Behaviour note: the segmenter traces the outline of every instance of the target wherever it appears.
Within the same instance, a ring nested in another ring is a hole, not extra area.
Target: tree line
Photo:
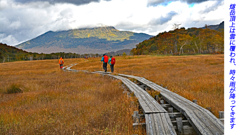
[[[135,46],[137,47],[133,49],[131,51],[132,54],[137,55],[159,54],[162,55],[172,55],[193,54],[210,54],[223,53],[224,51],[224,31],[223,29],[215,30],[210,29],[206,27],[207,28],[191,28],[187,29],[183,28],[178,29],[178,28],[172,31],[160,33],[156,36],[142,42]]]
[[[12,46],[9,46],[5,44],[0,43],[0,63],[9,62],[18,61],[35,60],[55,59],[59,59],[60,57],[67,58],[82,58],[95,57],[99,57],[102,55],[100,54],[83,54],[69,53],[61,52],[48,54],[40,53],[34,53],[25,51]]]

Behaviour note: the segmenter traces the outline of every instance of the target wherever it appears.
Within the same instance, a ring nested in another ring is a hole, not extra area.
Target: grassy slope
[[[218,111],[224,111],[224,55],[195,55],[193,56],[143,56],[125,57],[127,58],[120,57],[116,57],[115,73],[121,73],[135,75],[144,77],[160,85],[161,84],[165,87],[172,91],[177,93],[190,100],[196,99],[198,100],[198,104],[204,107],[211,107],[214,114],[218,117]],[[89,70],[91,71],[102,70],[102,65],[100,62],[100,58],[96,59],[97,58],[89,60],[88,62],[81,62],[74,68],[78,69]],[[108,71],[110,68],[108,64]]]
[[[58,60],[44,60],[42,61],[14,62],[0,64],[0,134],[83,134],[133,134],[131,116],[136,108],[130,106],[132,99],[127,98],[126,94],[122,94],[122,90],[119,81],[98,75],[79,73],[74,73],[64,72],[59,69]],[[17,84],[23,91],[23,93],[13,94],[5,94],[6,90],[13,84]],[[65,65],[76,62],[72,60],[65,60]],[[78,59],[78,62],[84,62],[84,59]]]

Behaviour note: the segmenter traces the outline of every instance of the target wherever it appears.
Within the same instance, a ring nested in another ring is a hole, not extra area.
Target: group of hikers
[[[107,71],[107,62],[110,66],[112,74],[114,72],[115,58],[111,56],[110,55],[110,59],[107,58],[109,57],[105,54],[103,54],[103,56],[101,60],[103,63],[103,68],[106,73]]]
[[[109,64],[111,69],[112,74],[114,72],[115,58],[111,56],[110,57],[108,60],[108,56],[105,54],[103,54],[103,56],[101,60],[103,63],[103,68],[106,73],[107,71],[107,64]],[[64,61],[62,57],[60,57],[59,61],[60,69],[64,68],[63,67]]]

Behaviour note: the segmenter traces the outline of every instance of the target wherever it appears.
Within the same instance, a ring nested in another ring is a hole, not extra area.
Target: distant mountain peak
[[[86,53],[103,53],[111,51],[116,51],[122,49],[131,49],[135,47],[135,45],[144,40],[148,39],[153,36],[147,34],[141,33],[136,33],[128,31],[120,31],[112,26],[102,26],[104,27],[82,28],[69,30],[59,31],[49,31],[33,39],[18,45],[16,47],[27,50],[27,51],[44,53],[59,52],[63,52]]]

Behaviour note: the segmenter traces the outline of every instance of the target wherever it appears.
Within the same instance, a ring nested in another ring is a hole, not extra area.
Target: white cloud
[[[0,42],[2,43],[6,43],[10,44],[8,43],[12,44],[16,44],[19,42],[11,35],[9,35],[7,36],[3,34],[0,34]]]
[[[47,1],[41,2],[42,1],[27,3],[16,3],[12,0],[0,0],[0,34],[5,35],[0,37],[0,41],[4,41],[10,45],[15,45],[19,43],[33,38],[50,30],[56,31],[61,30],[74,29],[78,28],[100,26],[104,25],[111,26],[115,26],[117,29],[138,32],[142,32],[154,35],[158,34],[160,32],[171,30],[174,23],[181,23],[181,27],[201,27],[207,24],[217,24],[223,21],[223,4],[215,3],[218,1],[210,1],[202,2],[190,7],[186,2],[174,1],[166,5],[148,6],[149,2],[148,0],[115,0],[109,1],[103,0],[82,5],[76,5],[69,3],[58,3],[52,4]]]

